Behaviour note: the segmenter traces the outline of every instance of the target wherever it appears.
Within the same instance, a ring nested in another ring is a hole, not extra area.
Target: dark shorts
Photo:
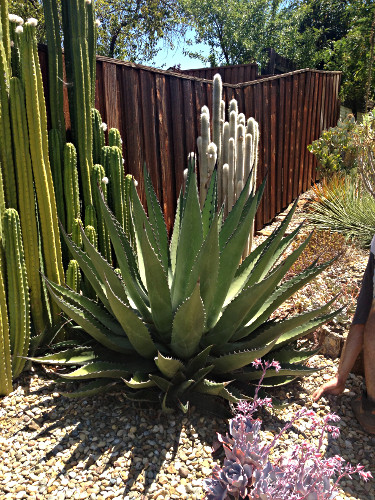
[[[373,253],[371,251],[369,258],[366,269],[364,275],[360,292],[359,296],[358,296],[356,309],[352,324],[365,324],[367,321],[371,307],[374,296],[374,271],[375,267],[374,262],[375,258]]]

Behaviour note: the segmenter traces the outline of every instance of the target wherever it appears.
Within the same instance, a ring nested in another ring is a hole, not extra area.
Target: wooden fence
[[[177,197],[183,181],[183,171],[187,164],[188,153],[196,150],[196,140],[200,133],[199,119],[201,106],[212,104],[212,81],[155,69],[98,56],[97,61],[96,105],[108,127],[118,127],[122,137],[126,172],[132,174],[138,181],[143,197],[143,164],[147,165],[164,212],[168,228],[172,226]],[[253,116],[260,123],[259,168],[258,183],[268,171],[268,180],[264,196],[256,217],[256,229],[261,228],[300,194],[306,190],[316,178],[316,161],[314,156],[307,151],[307,145],[320,136],[322,130],[336,124],[339,115],[338,94],[340,79],[340,72],[325,72],[307,69],[238,84],[223,84],[223,94],[227,104],[233,98],[237,99],[240,111],[247,117]],[[41,49],[40,58],[44,76],[47,68],[46,53]],[[65,111],[68,116],[68,106],[65,102]]]
[[[236,84],[255,80],[258,76],[258,66],[255,62],[254,64],[231,65],[212,68],[206,68],[183,70],[180,72],[183,74],[205,79],[212,80],[215,74],[219,73],[223,82],[230,84]]]

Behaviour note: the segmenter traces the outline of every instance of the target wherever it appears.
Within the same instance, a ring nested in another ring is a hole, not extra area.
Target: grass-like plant
[[[274,373],[267,374],[267,385],[281,384],[314,371],[303,363],[315,352],[297,350],[296,341],[333,317],[335,312],[326,313],[333,301],[315,310],[279,321],[268,319],[283,302],[327,267],[329,263],[313,264],[289,280],[282,280],[309,242],[309,238],[283,260],[282,255],[299,232],[300,226],[289,234],[285,233],[294,211],[292,210],[278,228],[241,263],[242,257],[264,187],[248,197],[249,178],[239,198],[224,221],[222,210],[217,210],[216,170],[212,177],[203,208],[200,207],[193,159],[189,167],[185,193],[180,195],[172,235],[169,240],[162,212],[146,169],[144,173],[148,217],[139,199],[134,182],[131,186],[131,231],[127,234],[101,197],[102,213],[113,247],[120,274],[95,249],[82,229],[83,251],[67,237],[66,242],[97,297],[95,301],[72,290],[45,280],[51,295],[65,313],[80,326],[83,332],[83,344],[35,360],[77,369],[60,374],[65,381],[83,382],[77,391],[67,395],[84,397],[106,389],[116,383],[121,385],[127,398],[139,401],[159,402],[164,412],[179,406],[185,413],[190,404],[203,406],[213,411],[218,398],[236,402],[248,395],[249,383],[260,377],[251,363],[261,356],[270,356],[283,363],[283,369],[273,378]]]
[[[307,216],[308,220],[317,226],[324,229],[328,229],[342,233],[346,238],[354,240],[360,245],[364,247],[368,247],[375,232],[375,200],[366,189],[363,188],[360,182],[351,176],[334,176],[329,180],[323,180],[321,184],[314,186],[314,196],[310,211]]]

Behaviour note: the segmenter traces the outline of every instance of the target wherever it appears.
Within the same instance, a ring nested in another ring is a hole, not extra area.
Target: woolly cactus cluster
[[[222,82],[220,74],[215,74],[213,82],[212,117],[212,123],[210,123],[210,113],[207,106],[202,107],[200,119],[201,129],[201,135],[197,141],[199,160],[200,184],[200,202],[202,207],[213,170],[217,162],[218,182],[218,201],[220,206],[224,203],[224,213],[226,217],[242,191],[247,179],[251,175],[248,195],[255,189],[258,159],[259,127],[257,122],[252,118],[246,119],[244,114],[238,112],[238,103],[234,98],[229,102],[228,117],[226,122],[225,102],[222,98]],[[251,237],[243,255],[245,256],[251,248]]]

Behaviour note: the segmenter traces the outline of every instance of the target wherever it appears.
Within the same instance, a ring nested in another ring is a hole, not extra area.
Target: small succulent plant
[[[106,205],[104,197],[100,197],[102,215],[112,243],[119,272],[115,270],[95,248],[82,229],[83,250],[66,237],[72,255],[81,268],[85,282],[91,286],[97,296],[96,301],[46,279],[46,284],[53,298],[65,313],[80,326],[84,334],[85,343],[35,361],[79,367],[70,373],[61,373],[64,380],[83,383],[71,396],[86,396],[106,389],[115,383],[121,384],[127,398],[140,401],[159,402],[165,412],[179,406],[186,413],[189,404],[204,406],[214,412],[215,401],[222,398],[234,403],[247,396],[251,382],[259,379],[259,373],[250,365],[257,357],[270,355],[286,364],[270,385],[283,383],[313,371],[302,362],[314,353],[295,349],[297,340],[334,316],[336,312],[326,313],[333,301],[320,308],[282,321],[268,320],[280,304],[330,264],[313,265],[287,282],[281,281],[308,243],[308,239],[284,259],[280,259],[300,228],[286,235],[286,230],[293,213],[289,214],[277,230],[245,259],[241,261],[264,185],[255,193],[248,194],[249,178],[241,194],[225,220],[222,211],[217,210],[216,170],[212,177],[203,208],[200,208],[194,162],[191,158],[185,192],[180,194],[172,235],[169,242],[163,215],[147,171],[144,171],[148,217],[140,201],[133,181],[131,187],[130,206],[131,231],[126,232]]]
[[[347,463],[339,456],[323,458],[321,449],[324,432],[330,432],[335,439],[339,436],[339,429],[329,423],[340,419],[336,414],[328,414],[321,422],[313,411],[302,407],[274,438],[271,444],[263,443],[260,432],[262,421],[252,417],[257,408],[264,406],[273,407],[270,398],[258,398],[259,388],[268,368],[274,366],[278,372],[280,368],[279,363],[256,360],[253,365],[264,369],[252,403],[244,401],[238,404],[236,416],[230,420],[229,435],[223,436],[218,433],[218,439],[223,445],[225,453],[224,467],[215,466],[212,477],[204,481],[207,500],[226,500],[244,498],[255,500],[328,500],[336,497],[338,482],[344,477],[358,472],[365,481],[373,477],[371,473],[364,471],[364,467],[359,464],[355,467]],[[276,446],[280,436],[302,418],[310,418],[313,429],[320,431],[321,437],[317,446],[307,442],[295,446],[280,458],[278,462],[272,463],[269,457],[271,449]]]

